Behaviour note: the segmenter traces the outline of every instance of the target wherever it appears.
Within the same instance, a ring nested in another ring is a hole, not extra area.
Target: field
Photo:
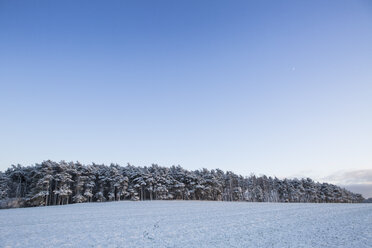
[[[156,201],[134,202],[91,203],[57,206],[16,209],[0,210],[0,247],[154,247],[356,247],[360,248],[372,247],[372,204],[318,204],[274,203],[220,202],[188,201]]]

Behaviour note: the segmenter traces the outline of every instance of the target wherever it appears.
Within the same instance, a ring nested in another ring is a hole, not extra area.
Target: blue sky
[[[73,1],[0,1],[0,170],[4,170],[12,164],[30,165],[47,159],[71,161],[144,165],[155,163],[166,166],[179,164],[188,169],[219,168],[247,175],[251,173],[279,176],[309,176],[320,178],[342,171],[372,169],[372,5],[370,1]]]

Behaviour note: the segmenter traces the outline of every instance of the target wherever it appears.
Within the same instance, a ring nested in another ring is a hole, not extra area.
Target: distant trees
[[[49,160],[33,166],[24,167],[20,165],[13,166],[4,172],[0,172],[0,197],[2,207],[17,206],[36,206],[59,205],[74,203],[131,200],[199,200],[267,202],[333,202],[352,203],[364,201],[363,196],[351,192],[332,184],[315,182],[309,178],[297,179],[281,179],[264,176],[257,177],[254,175],[243,177],[230,171],[224,172],[218,169],[212,170],[205,169],[193,171],[186,170],[179,166],[163,167],[154,164],[149,167],[137,167],[129,164],[123,167],[113,163],[109,166],[96,164],[84,165],[77,163],[62,161],[58,163]]]

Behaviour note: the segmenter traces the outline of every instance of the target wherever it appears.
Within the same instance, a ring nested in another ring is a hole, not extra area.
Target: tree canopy
[[[186,170],[180,166],[163,167],[156,164],[143,167],[134,166],[129,164],[124,167],[116,164],[107,165],[95,164],[84,165],[78,162],[56,162],[48,160],[32,166],[13,165],[4,172],[0,172],[0,197],[2,207],[14,207],[59,205],[75,203],[129,200],[200,200],[223,201],[274,202],[302,202],[325,203],[355,203],[364,201],[362,196],[332,184],[315,182],[311,178],[293,179],[281,179],[264,176],[254,176],[244,177],[229,171],[225,172],[219,169],[210,170],[206,169],[192,171]]]

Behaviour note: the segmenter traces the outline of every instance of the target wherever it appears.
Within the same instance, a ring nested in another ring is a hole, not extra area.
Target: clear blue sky
[[[12,164],[32,165],[45,159],[103,163],[130,163],[143,166],[155,163],[165,166],[179,164],[188,169],[219,168],[247,175],[254,173],[281,177],[299,175],[325,177],[337,171],[372,168],[372,1],[110,1],[24,1],[0,0],[0,170],[4,170]]]

